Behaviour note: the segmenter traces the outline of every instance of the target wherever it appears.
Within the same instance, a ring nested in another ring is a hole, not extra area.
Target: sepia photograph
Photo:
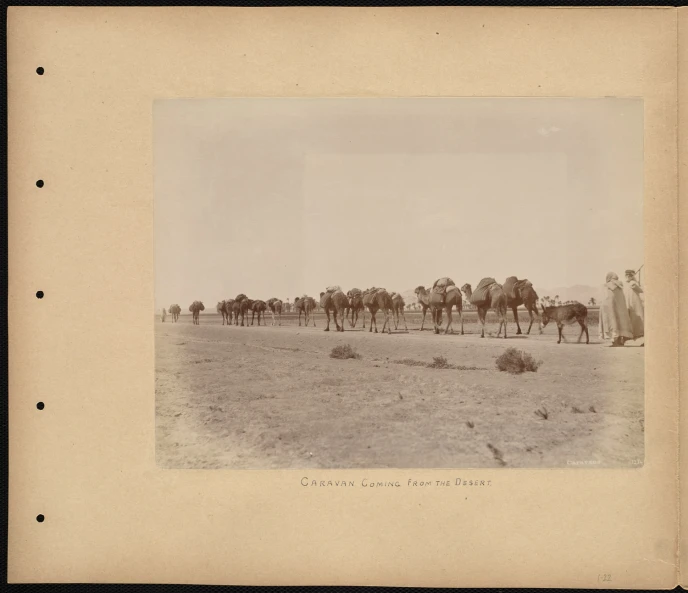
[[[155,441],[157,466],[172,469],[524,468],[641,468],[644,460],[644,357],[643,100],[628,98],[417,98],[250,98],[157,100],[153,108],[155,268]]]

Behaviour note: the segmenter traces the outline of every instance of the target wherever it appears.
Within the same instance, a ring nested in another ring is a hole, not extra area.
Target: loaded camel
[[[265,302],[261,300],[249,300],[249,308],[252,312],[251,326],[253,326],[257,313],[257,325],[260,326],[260,321],[262,316],[264,326],[266,325],[265,320],[265,313],[267,309],[267,306]]]
[[[179,305],[178,304],[174,304],[169,307],[169,312],[172,316],[173,322],[177,322],[180,314],[181,313],[181,309]]]
[[[281,316],[283,304],[281,300],[276,298],[271,298],[266,302],[267,306],[271,313],[272,317],[272,325],[275,326],[275,315],[278,314],[278,325],[281,326]]]
[[[385,319],[382,330],[382,334],[387,329],[389,334],[391,334],[391,313],[393,306],[390,294],[384,288],[370,288],[363,292],[363,304],[369,311],[371,315],[371,320],[369,328],[370,333],[375,325],[375,333],[378,333],[376,322],[376,315],[378,310],[382,310],[385,316]]]
[[[190,305],[189,310],[192,314],[193,325],[200,325],[200,321],[199,319],[201,311],[204,311],[205,307],[201,301],[195,301]]]
[[[518,314],[517,310],[520,305],[524,305],[529,314],[530,319],[530,323],[526,334],[529,335],[535,319],[539,319],[539,315],[537,306],[539,298],[532,285],[528,280],[519,280],[514,276],[507,278],[503,286],[504,291],[507,297],[507,308],[511,308],[517,327],[517,336],[522,334],[519,322]],[[543,330],[540,326],[540,334]]]
[[[344,333],[344,320],[346,317],[346,312],[349,306],[349,300],[339,287],[333,287],[325,292],[320,292],[320,305],[325,312],[327,319],[327,325],[324,331],[330,331],[330,313],[333,314],[336,330]],[[341,327],[338,322],[338,317],[341,322]]]
[[[313,298],[304,295],[303,297],[297,297],[294,301],[294,308],[299,314],[299,326],[301,326],[301,315],[304,314],[306,328],[316,307],[316,303]],[[313,317],[313,326],[316,327],[315,320]]]
[[[483,278],[477,286],[475,293],[473,293],[470,284],[465,284],[461,289],[472,304],[476,306],[481,327],[481,338],[484,338],[486,316],[488,309],[494,309],[496,312],[500,321],[500,327],[498,337],[501,333],[502,324],[504,327],[504,338],[507,339],[507,325],[506,314],[507,300],[506,295],[502,287],[492,278]]]
[[[394,322],[395,330],[398,330],[400,315],[403,320],[405,327],[406,331],[408,331],[408,327],[406,321],[404,313],[405,303],[403,297],[399,293],[393,292],[390,294],[392,301],[392,311]]]
[[[441,329],[442,321],[442,313],[445,311],[448,319],[444,333],[454,332],[453,325],[452,308],[455,307],[459,316],[461,327],[461,335],[464,335],[464,326],[462,312],[462,299],[461,292],[449,278],[451,284],[446,286],[446,292],[436,292],[437,280],[431,290],[427,290],[422,286],[418,286],[415,290],[419,303],[423,309],[423,319],[422,324],[424,323],[426,311],[430,308],[435,333],[439,334]]]
[[[223,323],[221,324],[225,325],[227,320],[227,308],[226,310],[227,301],[222,301],[218,302],[216,306],[217,313],[223,314],[222,315],[222,319]]]
[[[365,329],[365,310],[362,293],[360,289],[354,288],[347,292],[347,296],[349,301],[348,311],[350,311],[351,317],[349,322],[351,327],[355,328],[360,313],[363,313],[363,329]]]
[[[236,326],[244,326],[244,321],[247,316],[250,304],[249,300],[245,294],[241,293],[234,299],[234,303],[232,307],[232,311],[234,315],[235,323]],[[241,324],[239,324],[239,317],[241,317]],[[246,320],[246,325],[248,325],[248,320]]]

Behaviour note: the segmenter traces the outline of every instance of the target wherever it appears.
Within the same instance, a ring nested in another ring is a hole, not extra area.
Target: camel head
[[[472,293],[472,289],[470,284],[466,283],[461,287],[461,291],[470,299]]]
[[[322,296],[326,293],[324,292],[320,292],[320,296],[322,299]]]
[[[421,286],[416,287],[415,291],[414,291],[417,296],[419,296],[425,294],[426,290],[424,286],[420,285]]]

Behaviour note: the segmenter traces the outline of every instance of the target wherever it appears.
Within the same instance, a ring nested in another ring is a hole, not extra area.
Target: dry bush
[[[360,359],[361,355],[354,349],[348,344],[340,345],[333,348],[330,354],[330,358],[341,359]]]
[[[537,361],[528,353],[512,347],[508,349],[496,359],[496,366],[501,371],[506,371],[513,374],[520,374],[527,371],[536,372],[542,363],[541,361]]]
[[[583,410],[575,406],[572,407],[572,411],[573,413],[577,413],[579,414],[583,413]]]
[[[452,368],[452,365],[450,365],[445,357],[441,356],[433,357],[433,362],[427,365],[429,369],[430,368],[436,368],[441,369]]]
[[[536,410],[535,414],[541,418],[545,420],[547,420],[549,416],[548,417],[548,412],[544,406],[542,410],[540,409]]]

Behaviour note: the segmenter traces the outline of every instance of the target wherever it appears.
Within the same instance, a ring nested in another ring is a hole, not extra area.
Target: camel
[[[265,313],[267,306],[265,302],[261,300],[249,300],[249,308],[252,312],[251,326],[253,326],[257,313],[257,325],[260,326],[260,321],[262,316],[264,326],[266,324],[264,319]]]
[[[404,322],[405,328],[407,332],[408,330],[404,314],[405,304],[403,297],[399,293],[393,292],[391,293],[392,305],[393,305],[392,310],[394,321],[395,330],[399,329],[398,328],[400,315]]]
[[[226,301],[222,301],[218,302],[216,306],[217,313],[218,313],[222,314],[222,318],[223,324],[224,326],[226,323],[227,318],[226,305]]]
[[[228,326],[232,324],[234,299],[228,299],[224,301],[224,314],[226,317]]]
[[[245,294],[241,293],[235,299],[232,308],[235,320],[235,325],[239,327],[239,317],[241,317],[241,326],[244,327],[244,321],[247,316],[250,301]],[[246,324],[248,327],[248,320],[246,320]]]
[[[428,307],[431,311],[431,317],[434,327],[434,333],[439,334],[441,329],[442,321],[442,311],[446,312],[448,321],[444,333],[448,334],[450,329],[454,334],[453,325],[452,308],[455,307],[460,319],[461,327],[461,335],[464,335],[464,326],[462,312],[462,299],[461,292],[456,286],[452,285],[447,288],[447,292],[443,295],[426,290],[423,286],[418,286],[415,290],[419,303],[423,309],[423,323]]]
[[[305,324],[307,328],[309,322],[316,307],[316,302],[312,297],[304,296],[302,297],[297,297],[294,301],[294,307],[299,313],[299,326],[301,326],[301,315],[303,312],[305,319]],[[316,327],[315,320],[313,316],[313,326]]]
[[[193,324],[200,325],[200,311],[204,311],[205,307],[201,301],[195,301],[189,306],[189,311],[192,312],[192,316]]]
[[[172,318],[173,322],[177,322],[179,317],[180,312],[181,314],[181,309],[179,305],[178,304],[174,304],[169,307],[169,312],[172,316]]]
[[[381,309],[385,315],[385,319],[382,330],[382,334],[387,329],[389,334],[391,334],[391,313],[393,306],[391,297],[385,289],[370,288],[363,292],[363,305],[368,308],[371,315],[371,321],[369,327],[369,333],[375,325],[375,333],[378,333],[376,322],[376,313]]]
[[[539,320],[538,304],[539,298],[532,285],[528,280],[519,280],[514,276],[506,279],[503,288],[507,296],[507,308],[512,310],[517,327],[517,335],[522,335],[517,310],[520,305],[524,305],[529,314],[530,319],[530,323],[526,334],[529,335],[535,319]],[[542,333],[542,328],[540,325],[540,333]]]
[[[281,316],[283,304],[281,300],[276,298],[271,298],[266,303],[271,313],[272,317],[272,325],[275,326],[275,314],[279,315],[278,316],[278,325],[281,326]]]
[[[484,338],[486,316],[488,309],[494,309],[499,317],[500,325],[498,336],[501,335],[502,324],[504,327],[504,338],[507,339],[507,322],[506,318],[507,302],[507,298],[502,286],[491,278],[484,278],[478,285],[475,296],[473,293],[470,284],[465,284],[461,289],[472,304],[476,306],[481,326],[481,338]]]
[[[349,322],[351,327],[355,328],[360,313],[362,312],[363,316],[363,329],[365,329],[365,309],[363,302],[362,292],[359,289],[355,288],[347,292],[347,296],[349,301],[349,305],[347,309],[347,319],[349,310],[352,317]]]
[[[344,332],[344,320],[346,317],[346,311],[349,305],[349,301],[346,295],[340,289],[333,292],[320,292],[320,305],[326,313],[327,319],[327,325],[324,331],[330,331],[330,313],[332,312],[336,328],[336,331]],[[338,315],[342,325],[340,326],[337,319]]]
[[[424,327],[424,324],[427,312],[430,307],[429,297],[430,293],[423,286],[419,286],[414,291],[417,296],[417,302],[420,306],[423,314],[420,331],[423,331]],[[441,324],[442,320],[442,310],[440,309],[438,314],[439,316],[437,321]],[[431,320],[432,318],[432,311],[431,313]]]

